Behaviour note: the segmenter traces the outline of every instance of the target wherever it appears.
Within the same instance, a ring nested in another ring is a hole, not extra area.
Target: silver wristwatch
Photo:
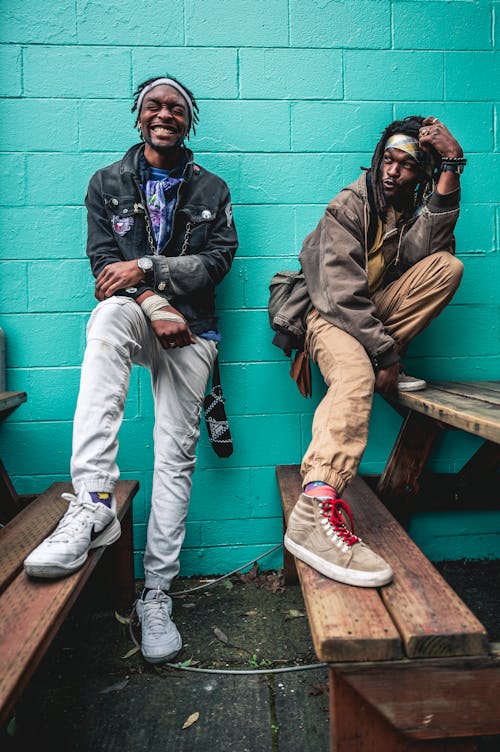
[[[153,270],[153,263],[152,259],[148,256],[144,256],[137,259],[138,268],[142,270],[146,278],[150,275]]]

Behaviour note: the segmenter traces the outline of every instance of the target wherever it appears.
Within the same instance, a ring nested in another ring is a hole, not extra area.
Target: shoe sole
[[[358,570],[350,570],[325,561],[325,560],[291,540],[286,534],[284,540],[285,548],[297,558],[303,561],[322,574],[329,578],[342,583],[362,587],[379,587],[387,584],[393,579],[393,571],[388,565],[387,569],[377,572],[365,572]]]
[[[419,391],[427,388],[427,383],[423,382],[422,384],[404,385],[398,385],[398,391],[407,392]]]
[[[103,546],[108,546],[115,542],[121,536],[121,526],[119,520],[115,519],[102,533],[91,542],[88,550],[79,557],[66,565],[56,562],[47,562],[43,564],[34,564],[27,562],[24,563],[24,570],[27,575],[36,578],[49,579],[67,576],[78,570],[87,561],[89,550]]]
[[[155,664],[162,663],[170,661],[176,657],[182,648],[182,640],[179,647],[174,652],[167,654],[169,655],[157,656],[147,655],[141,645],[141,650],[144,660],[151,664]]]

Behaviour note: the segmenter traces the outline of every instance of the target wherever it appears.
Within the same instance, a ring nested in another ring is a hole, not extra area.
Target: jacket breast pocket
[[[144,207],[138,202],[134,196],[113,196],[109,195],[104,197],[106,210],[113,232],[117,239],[122,239],[122,241],[131,241],[135,238],[138,219],[144,217]]]
[[[215,219],[216,215],[211,209],[202,207],[197,207],[184,210],[186,221],[183,236],[180,240],[179,254],[181,255],[198,253],[204,249],[212,224]]]

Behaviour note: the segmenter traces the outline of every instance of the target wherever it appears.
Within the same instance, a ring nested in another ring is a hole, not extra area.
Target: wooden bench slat
[[[361,478],[356,477],[343,494],[353,513],[357,533],[378,553],[390,563],[395,573],[393,582],[379,590],[351,587],[334,582],[312,570],[307,579],[301,580],[318,657],[324,660],[317,647],[323,650],[333,641],[333,651],[344,656],[347,652],[357,655],[359,660],[371,660],[367,656],[372,636],[362,616],[353,635],[348,634],[349,629],[340,620],[340,609],[359,617],[370,597],[380,598],[386,609],[374,608],[369,619],[380,618],[385,630],[389,616],[401,635],[408,657],[425,657],[486,654],[488,647],[486,630],[427,559]],[[296,499],[301,488],[299,466],[278,466],[277,472],[283,497]],[[327,619],[330,608],[335,610],[333,637]],[[328,597],[327,615],[322,614],[321,600],[325,604]],[[337,660],[356,660],[356,657],[342,657]]]
[[[7,553],[8,586],[2,593],[0,600],[0,724],[7,720],[17,700],[33,674],[78,596],[105,551],[120,561],[120,548],[123,544],[129,549],[130,571],[127,575],[133,576],[131,550],[131,519],[122,537],[111,548],[101,547],[91,550],[87,560],[78,571],[67,577],[54,580],[38,580],[27,577],[22,569],[24,556],[54,525],[61,513],[61,504],[55,503],[61,492],[71,490],[71,485],[67,483],[55,483],[33,503],[33,510],[29,507],[21,513],[27,525],[28,532],[19,547],[12,538],[21,531],[17,525],[15,531],[10,530],[12,523],[4,529],[0,549],[0,557]],[[139,487],[138,481],[119,481],[115,489],[118,517],[123,520]],[[44,518],[46,512],[49,520],[37,525],[35,517],[38,513]],[[62,512],[67,503],[63,501]],[[16,566],[15,561],[16,552],[18,557]],[[24,550],[29,541],[28,551]],[[7,581],[3,573],[3,582]]]
[[[323,661],[351,661],[363,658],[367,660],[389,660],[402,656],[401,639],[384,606],[376,589],[351,587],[331,580],[301,561],[296,560],[297,569],[301,583],[314,646],[318,658]],[[301,491],[301,482],[297,465],[277,466],[277,477],[282,497],[284,512],[286,521]]]
[[[420,739],[467,737],[491,734],[500,734],[500,658],[489,656],[484,658],[444,660],[408,661],[386,664],[366,664],[355,666],[343,665],[336,667],[336,672],[369,704],[388,720],[391,725],[409,737]]]
[[[95,566],[106,549],[101,548],[91,551],[85,565],[76,573],[60,580],[42,581],[31,580],[21,571],[3,594],[0,603],[0,724],[7,720],[14,706],[36,669]]]
[[[428,386],[450,393],[500,406],[500,382],[487,381],[483,382],[477,381],[468,382],[460,381],[455,382],[447,381],[440,381],[438,382],[433,382]]]
[[[394,571],[394,579],[390,584],[381,588],[381,596],[401,634],[408,657],[424,657],[478,655],[488,653],[488,643],[486,630],[416,545],[361,478],[356,477],[343,494],[349,504],[360,535],[372,548],[390,563]]]
[[[0,529],[0,593],[4,590],[20,569],[25,558],[55,527],[67,508],[68,502],[61,498],[61,493],[73,493],[72,483],[64,482],[57,482],[52,485],[12,519],[8,525]],[[117,500],[117,517],[121,520],[128,506],[129,500],[137,493],[138,481],[120,480],[115,489],[115,496]]]
[[[397,403],[411,409],[470,433],[500,444],[500,405],[485,400],[475,399],[446,391],[441,388],[430,385],[427,389],[417,392],[400,392],[397,397]]]

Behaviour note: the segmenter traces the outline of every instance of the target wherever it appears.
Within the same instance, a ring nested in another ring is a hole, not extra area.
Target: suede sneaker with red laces
[[[301,494],[290,516],[284,540],[285,548],[296,557],[331,579],[347,584],[364,587],[376,587],[384,585],[391,581],[394,573],[388,563],[373,551],[355,534],[352,516],[349,508],[344,500],[333,498],[317,498]]]

